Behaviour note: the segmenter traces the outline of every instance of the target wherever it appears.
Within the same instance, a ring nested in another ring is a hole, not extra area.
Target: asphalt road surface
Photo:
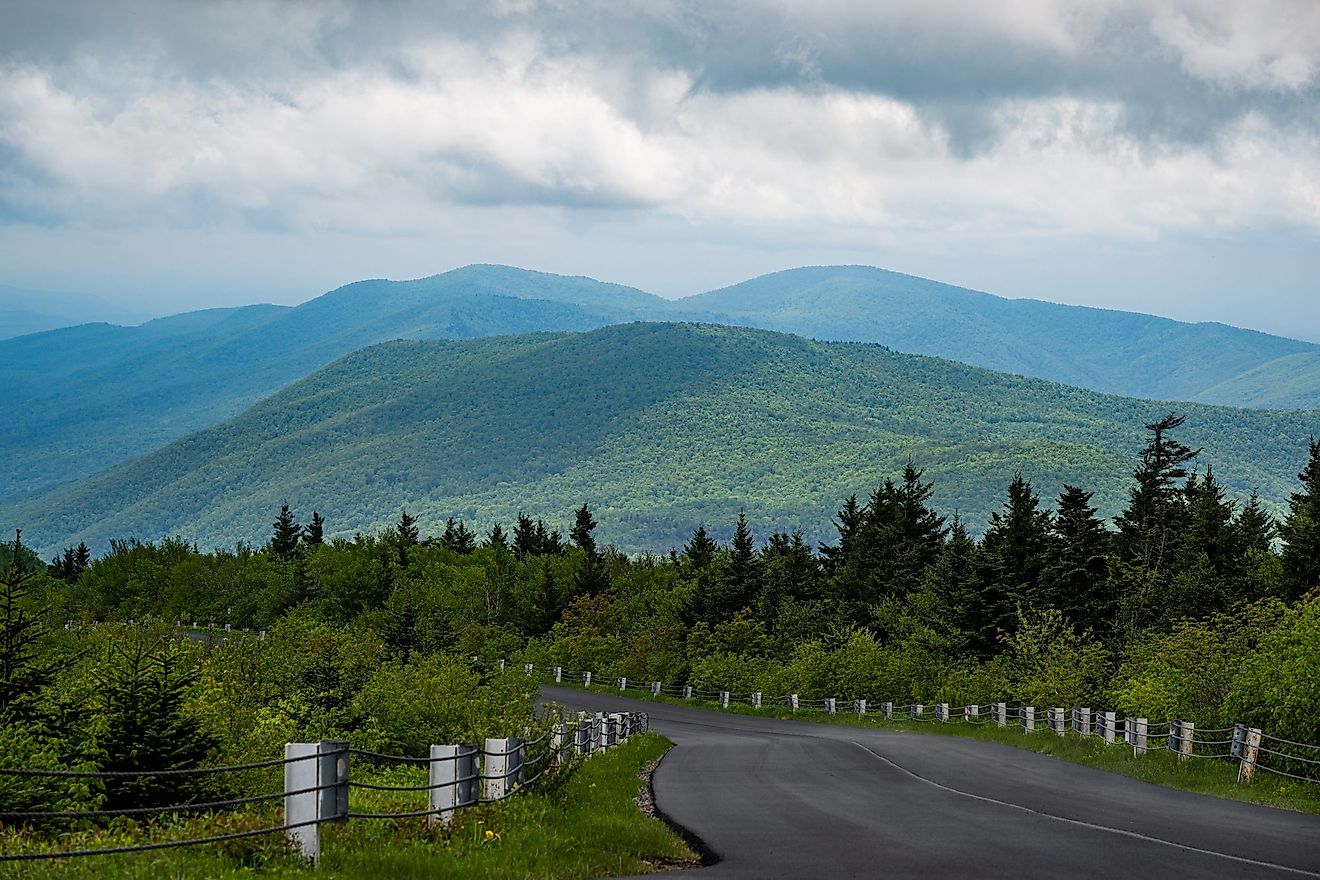
[[[653,776],[657,808],[701,841],[718,862],[693,872],[702,877],[793,878],[1051,878],[1089,880],[1166,880],[1170,878],[1257,878],[1320,877],[1320,817],[1180,792],[1002,745],[977,740],[752,717],[546,686],[541,697],[574,710],[649,712],[652,728],[676,743]]]

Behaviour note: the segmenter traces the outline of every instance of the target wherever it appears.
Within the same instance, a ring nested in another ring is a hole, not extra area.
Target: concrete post
[[[574,732],[574,743],[578,754],[585,757],[591,754],[592,748],[592,728],[590,719],[580,718],[579,719]]]
[[[684,687],[683,695],[686,700],[693,700],[693,686],[689,684]]]
[[[1252,781],[1257,766],[1262,734],[1261,730],[1256,728],[1246,728],[1242,747],[1238,781],[1248,783]]]
[[[531,676],[533,672],[534,666],[532,663],[524,663],[524,671],[525,675]]]
[[[730,694],[728,691],[721,691],[719,694],[719,706],[722,708],[727,708],[729,704]]]
[[[759,709],[762,708],[762,701],[763,697],[762,692],[758,691],[752,694],[752,702],[753,708]]]
[[[1140,756],[1146,754],[1148,746],[1147,718],[1135,718],[1136,726],[1133,745],[1134,745],[1134,755]]]
[[[950,718],[950,706],[946,703],[942,703],[937,705],[937,718],[943,723],[947,723]]]
[[[791,710],[795,712],[799,710],[799,698],[798,694],[794,693],[789,695],[789,702]]]
[[[489,738],[485,740],[482,758],[483,769],[482,778],[483,798],[487,800],[499,800],[508,796],[523,780],[523,738]]]
[[[979,722],[979,704],[965,707],[964,716],[964,721],[975,723],[975,722]]]
[[[428,825],[449,825],[456,809],[477,803],[478,749],[471,745],[432,745],[430,749],[429,780],[430,789],[428,809],[432,813],[427,817]]]
[[[836,698],[825,698],[825,707],[827,714],[834,715],[836,712]]]
[[[1061,707],[1056,707],[1051,710],[1053,717],[1053,728],[1056,735],[1061,737],[1065,735],[1066,729],[1064,718],[1065,709]]]
[[[611,748],[614,744],[614,728],[611,719],[603,713],[597,713],[596,718],[599,731],[598,748],[604,750]]]
[[[858,699],[857,701],[856,710],[858,715],[866,716],[868,707],[866,699]]]
[[[1179,757],[1180,761],[1186,761],[1192,756],[1193,752],[1195,729],[1194,723],[1188,722],[1181,722],[1179,726],[1181,736],[1178,748]]]
[[[1092,734],[1092,710],[1088,707],[1078,708],[1078,724],[1077,731],[1083,737],[1090,737]]]
[[[551,766],[558,767],[563,763],[568,749],[569,735],[569,724],[561,722],[554,725],[551,735]]]
[[[563,671],[561,666],[554,666],[554,681],[561,684]]]
[[[583,678],[584,686],[588,688],[591,686],[592,674],[589,670],[583,673]]]
[[[652,696],[659,696],[661,692],[661,681],[653,681],[651,686],[651,690]]]
[[[498,661],[498,667],[499,671],[504,671],[506,667],[506,662],[503,658]]]
[[[1035,707],[1027,706],[1021,708],[1021,723],[1024,729],[1028,732],[1035,732]]]
[[[1003,728],[1007,726],[1007,707],[1005,703],[1001,702],[994,705],[995,706],[997,717],[997,726]]]
[[[626,691],[627,687],[627,677],[619,677],[619,691]]]
[[[1107,745],[1113,745],[1115,741],[1116,723],[1117,725],[1116,713],[1112,712],[1102,712],[1101,719],[1103,741]]]

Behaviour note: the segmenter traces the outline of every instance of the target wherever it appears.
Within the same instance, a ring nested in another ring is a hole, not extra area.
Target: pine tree
[[[1044,610],[1048,599],[1041,589],[1041,575],[1050,559],[1053,548],[1051,513],[1039,508],[1039,499],[1030,483],[1018,472],[1013,477],[1002,509],[991,513],[990,522],[981,544],[983,593],[994,610],[990,616],[998,628],[1008,632],[1016,618],[1018,609]]]
[[[285,504],[273,525],[274,532],[269,544],[270,551],[277,557],[283,559],[291,559],[297,550],[301,533],[301,529],[290,510],[289,505]]]
[[[508,539],[500,523],[496,522],[489,531],[483,546],[489,549],[493,549],[507,551],[509,547]]]
[[[394,528],[401,545],[407,547],[415,546],[419,539],[419,532],[416,519],[404,510],[399,521]]]
[[[1234,543],[1243,556],[1270,554],[1273,550],[1273,543],[1278,534],[1278,527],[1274,519],[1263,507],[1257,492],[1253,491],[1232,525],[1235,533]]]
[[[1057,513],[1053,521],[1053,551],[1042,577],[1041,605],[1061,609],[1079,631],[1108,632],[1114,625],[1115,603],[1108,576],[1108,556],[1111,539],[1091,502],[1093,493],[1066,483],[1057,501]]]
[[[683,557],[691,568],[698,571],[705,569],[711,564],[718,549],[718,545],[703,526],[698,526],[694,531],[692,537],[685,546],[683,552]]]
[[[90,567],[91,561],[90,550],[84,542],[80,542],[75,549],[75,561],[77,573],[79,577]],[[193,551],[196,552],[195,546]]]
[[[521,561],[531,556],[537,555],[539,548],[537,540],[535,524],[531,518],[520,511],[515,520],[513,535],[513,548],[515,556]]]
[[[762,571],[755,547],[755,540],[746,519],[745,512],[740,511],[730,547],[728,573],[728,595],[725,600],[725,614],[730,616],[752,605],[762,587]]]
[[[1207,467],[1206,476],[1199,480],[1195,474],[1189,476],[1184,492],[1186,511],[1185,524],[1179,547],[1179,568],[1189,568],[1204,560],[1220,576],[1225,576],[1240,555],[1236,544],[1237,536],[1233,526],[1236,504],[1226,496],[1225,490],[1215,479],[1212,467]]]
[[[324,526],[325,520],[317,511],[313,511],[310,523],[304,529],[302,540],[305,545],[312,546],[321,546],[324,542]]]
[[[23,563],[27,556],[26,549],[21,542],[21,529],[16,531],[7,569],[0,577],[0,722],[11,723],[30,721],[43,716],[46,707],[41,695],[52,682],[58,666],[54,661],[40,659],[39,646],[48,634],[39,614],[29,607],[30,597],[28,583],[34,573],[24,569]]]
[[[990,655],[998,644],[997,620],[987,619],[980,591],[980,582],[977,571],[977,544],[968,534],[960,517],[955,512],[947,539],[937,559],[927,570],[922,585],[933,595],[939,623],[945,624],[950,631],[949,648],[957,650],[962,640],[981,655]]]
[[[1137,484],[1131,489],[1128,508],[1114,520],[1118,528],[1116,545],[1121,559],[1154,572],[1164,571],[1174,559],[1185,516],[1185,497],[1178,484],[1189,475],[1186,466],[1201,453],[1168,436],[1184,424],[1186,417],[1170,414],[1163,419],[1145,426],[1151,435],[1143,451],[1141,464],[1133,474]]]
[[[1320,442],[1311,437],[1307,463],[1298,476],[1302,484],[1301,490],[1291,494],[1288,512],[1279,530],[1283,546],[1282,562],[1284,574],[1293,596],[1299,596],[1316,589],[1320,584]]]
[[[855,539],[865,521],[865,513],[854,493],[845,501],[844,505],[837,513],[833,524],[839,535],[838,545],[820,544],[818,548],[824,562],[827,573],[834,574],[846,564],[848,555],[854,548]]]
[[[575,546],[583,553],[574,581],[575,594],[600,595],[609,589],[611,579],[597,548],[593,533],[598,524],[591,516],[588,506],[585,502],[575,515],[575,523],[570,532],[570,538]]]
[[[464,521],[449,517],[446,523],[446,527],[441,540],[442,546],[449,550],[466,555],[476,551],[476,534],[468,529]]]
[[[163,771],[189,769],[205,765],[219,747],[219,738],[207,731],[187,708],[188,695],[198,676],[184,665],[186,657],[169,643],[148,647],[140,643],[127,647],[113,646],[108,671],[99,681],[106,732],[97,741],[104,755],[100,769],[105,772]],[[213,778],[206,775],[174,775],[106,778],[104,810],[156,806],[206,800],[214,793]]]

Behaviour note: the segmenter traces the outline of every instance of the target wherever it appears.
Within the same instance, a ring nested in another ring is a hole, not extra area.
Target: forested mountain
[[[364,345],[395,339],[461,339],[539,331],[580,331],[633,320],[689,320],[761,327],[827,340],[878,342],[900,351],[936,355],[984,367],[1130,396],[1259,406],[1320,406],[1320,347],[1217,324],[1187,324],[1149,316],[1002,298],[869,267],[818,267],[778,273],[706,294],[671,302],[635,289],[591,280],[485,264],[413,281],[366,281],[350,284],[294,308],[264,306],[196,312],[126,328],[94,323],[0,342],[0,384],[8,390],[10,410],[20,414],[0,436],[0,498],[19,496],[132,459],[189,433],[235,415],[251,404]]]
[[[1320,359],[1320,346],[1216,323],[1190,324],[1143,314],[1064,305],[1027,299],[1009,299],[862,265],[801,268],[772,274],[681,301],[710,322],[742,324],[828,340],[877,342],[904,352],[934,355],[984,367],[1127,396],[1263,407],[1310,405],[1320,396],[1320,380],[1275,392],[1266,383],[1239,379],[1243,374],[1299,354]]]
[[[476,266],[409,282],[363,281],[340,288],[295,308],[259,306],[188,313],[134,327],[91,324],[0,342],[0,385],[8,390],[8,408],[20,415],[0,437],[0,457],[10,464],[0,471],[0,499],[86,475],[161,447],[186,434],[236,415],[253,402],[364,345],[397,338],[465,338],[546,330],[580,330],[653,315],[667,304],[660,298],[617,285],[493,266]]]
[[[104,322],[135,323],[145,320],[149,316],[119,307],[94,295],[30,290],[0,284],[0,340],[88,322]]]
[[[306,517],[314,508],[327,518],[329,534],[392,523],[406,506],[431,533],[451,515],[484,526],[497,519],[510,524],[518,510],[549,516],[589,500],[601,523],[601,538],[630,550],[665,550],[686,541],[695,525],[727,523],[741,506],[756,529],[800,525],[809,538],[825,537],[840,499],[869,490],[913,460],[935,480],[934,504],[943,511],[959,511],[975,532],[1001,502],[1006,475],[1019,470],[1048,498],[1067,481],[1092,490],[1103,513],[1121,508],[1147,424],[1166,414],[1171,405],[1098,393],[859,344],[815,342],[778,333],[706,325],[637,323],[572,334],[539,334],[468,341],[390,342],[356,352],[252,407],[240,416],[102,474],[0,509],[0,522],[19,524],[43,551],[84,540],[98,550],[112,537],[179,535],[206,546],[265,540],[274,511],[287,502]],[[1181,403],[1187,443],[1205,447],[1217,479],[1241,496],[1258,487],[1268,505],[1284,502],[1320,417],[1315,412],[1240,410]]]

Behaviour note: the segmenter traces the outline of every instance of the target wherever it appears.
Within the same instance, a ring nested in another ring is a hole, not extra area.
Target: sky
[[[1069,0],[845,2],[841,0],[372,2],[239,0],[6,0],[0,7],[0,284],[95,293],[152,313],[262,301],[296,303],[359,277],[420,277],[474,262],[498,262],[631,284],[669,297],[690,294],[792,266],[831,263],[871,264],[996,293],[1231,323],[1320,341],[1320,3],[1315,0]]]

